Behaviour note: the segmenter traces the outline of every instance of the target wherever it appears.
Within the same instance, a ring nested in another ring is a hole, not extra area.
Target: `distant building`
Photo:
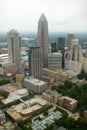
[[[57,70],[57,71],[50,70],[46,68],[43,68],[42,71],[43,79],[51,79],[49,80],[54,79],[58,81],[64,81],[70,79],[71,77],[69,74],[61,70]]]
[[[83,69],[86,73],[87,71],[87,57],[83,57],[82,62],[82,71]]]
[[[44,14],[42,14],[38,22],[38,38],[37,43],[38,41],[37,45],[43,47],[43,68],[47,67],[48,65],[47,66],[48,62],[48,23],[46,18]]]
[[[46,90],[47,86],[47,85],[44,81],[31,77],[28,78],[27,76],[24,80],[23,86],[27,88],[29,90],[31,90],[37,94],[40,94]]]
[[[59,53],[55,52],[57,53],[49,53],[48,56],[48,69],[53,70],[63,69],[62,68],[62,55],[63,54]]]
[[[78,46],[79,44],[79,39],[71,39],[71,48],[70,48],[71,50],[74,46]]]
[[[69,70],[76,73],[76,75],[80,73],[82,68],[82,63],[83,53],[80,45],[78,44],[74,44],[76,45],[73,45],[72,49],[69,51],[65,53],[65,69]]]
[[[57,44],[58,51],[61,51],[62,55],[62,68],[66,67],[65,66],[65,61],[64,57],[65,49],[65,38],[63,37],[59,37],[58,40],[58,46]]]
[[[11,61],[11,62],[16,64],[17,70],[19,73],[20,69],[21,55],[21,49],[20,45],[21,39],[20,41],[19,33],[15,30],[13,29],[9,31],[7,35],[7,41],[8,49],[8,53],[9,61]]]
[[[84,42],[82,46],[83,49],[86,50],[87,50],[87,42]]]
[[[74,37],[74,34],[68,34],[68,45],[69,51],[71,48],[71,41]]]
[[[0,74],[2,75],[6,75],[8,73],[12,73],[17,71],[17,68],[15,63],[7,62],[3,62],[1,63],[0,64]]]
[[[31,47],[28,53],[29,57],[29,75],[34,77],[40,79],[42,78],[42,74],[43,62],[43,51],[42,47]]]
[[[57,52],[57,47],[56,42],[52,41],[51,44],[51,53]]]
[[[63,107],[71,111],[71,110],[76,109],[78,101],[69,97],[65,96],[63,96],[59,98],[59,100],[58,104]]]

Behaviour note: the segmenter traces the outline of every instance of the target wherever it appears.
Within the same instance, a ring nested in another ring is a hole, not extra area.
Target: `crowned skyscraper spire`
[[[45,21],[46,20],[47,21],[45,16],[43,12],[42,15],[41,15],[39,20],[41,21]]]
[[[44,68],[48,66],[48,23],[46,18],[44,14],[42,14],[38,22],[38,46],[42,46],[43,48],[43,66]]]

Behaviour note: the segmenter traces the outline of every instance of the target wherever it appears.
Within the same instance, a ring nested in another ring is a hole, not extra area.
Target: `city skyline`
[[[87,7],[86,9],[87,1],[85,0],[60,0],[39,0],[35,1],[35,0],[14,0],[1,0],[0,3],[0,15],[1,19],[0,24],[0,32],[3,31],[7,31],[13,28],[19,31],[37,32],[37,23],[40,16],[43,12],[45,14],[48,21],[49,32],[67,31],[69,32],[76,31],[80,31],[85,32],[87,29],[87,16],[86,18],[87,12]]]

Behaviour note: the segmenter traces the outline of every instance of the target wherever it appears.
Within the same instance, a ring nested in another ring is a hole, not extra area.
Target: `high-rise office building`
[[[19,33],[15,30],[13,29],[9,31],[7,35],[7,41],[8,49],[8,53],[9,61],[11,61],[11,62],[16,64],[17,70],[18,71],[20,71],[20,67],[21,55],[21,49],[20,45],[21,39],[20,41]]]
[[[51,44],[51,53],[57,52],[56,42],[52,41]]]
[[[47,67],[48,65],[48,23],[46,18],[44,14],[42,14],[38,22],[38,44],[37,42],[38,46],[39,46],[43,47],[43,68]]]
[[[71,49],[71,40],[74,39],[74,34],[68,34],[68,47],[70,51]]]
[[[43,62],[43,48],[41,47],[30,47],[30,49],[28,53],[29,57],[29,76],[32,76],[36,78],[41,79],[42,78],[42,74]]]
[[[78,75],[77,74],[81,73],[82,65],[83,62],[83,68],[84,68],[83,71],[85,68],[85,64],[84,63],[87,63],[83,61],[83,50],[82,50],[80,45],[79,44],[75,44],[75,46],[74,44],[70,51],[67,51],[65,54],[65,69],[69,70],[73,73],[72,74]]]
[[[49,53],[48,56],[48,69],[52,70],[56,70],[55,71],[59,69],[62,69],[62,54],[57,52],[55,53]]]
[[[65,47],[65,38],[63,37],[59,37],[58,40],[58,47],[57,45],[58,51],[61,51],[62,55],[62,68],[64,68],[65,61],[64,60]]]

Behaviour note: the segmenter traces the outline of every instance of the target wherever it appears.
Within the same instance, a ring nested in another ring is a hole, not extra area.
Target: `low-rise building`
[[[49,107],[50,103],[42,98],[32,98],[34,99],[25,100],[27,101],[19,100],[22,102],[20,104],[11,106],[11,108],[6,110],[6,113],[12,117],[15,121],[20,120],[24,117],[26,117],[31,116],[37,112],[38,113],[43,110],[47,109]]]
[[[65,96],[63,96],[59,98],[59,100],[58,104],[63,107],[69,110],[71,110],[76,109],[78,101],[69,97]]]
[[[63,70],[59,70],[55,71],[47,69],[48,68],[43,68],[42,71],[43,79],[51,79],[49,80],[54,79],[56,79],[58,81],[63,81],[67,80],[71,78],[71,75],[70,75],[64,71]]]
[[[23,88],[24,89],[20,89],[10,93],[8,96],[8,98],[7,98],[3,100],[2,99],[2,104],[5,105],[12,103],[20,99],[20,98],[24,98],[28,96],[28,91],[27,90]]]
[[[49,88],[47,91],[46,89],[46,93],[45,91],[42,95],[43,98],[51,102],[55,101],[53,102],[57,103],[58,101],[58,99],[63,95],[58,93],[58,92],[50,90]]]
[[[23,86],[29,90],[31,90],[37,94],[40,94],[45,91],[47,87],[47,83],[41,80],[31,77],[28,78],[27,76],[24,80]]]
[[[48,126],[54,123],[57,118],[57,120],[61,118],[62,118],[62,113],[58,111],[54,112],[50,112],[48,113],[48,117],[44,118],[45,119],[38,121],[40,120],[35,120],[32,125],[32,130],[43,130]]]
[[[87,121],[87,110],[85,111],[84,112],[84,117]]]

